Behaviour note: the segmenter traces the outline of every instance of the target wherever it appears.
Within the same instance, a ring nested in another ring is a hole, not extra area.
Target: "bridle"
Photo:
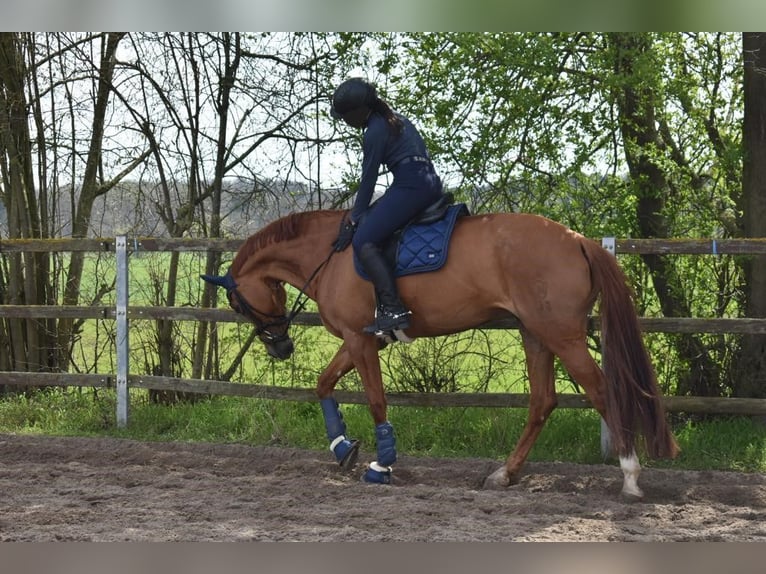
[[[236,299],[237,306],[234,310],[255,324],[255,334],[265,343],[276,344],[289,339],[288,331],[291,321],[298,312],[294,308],[289,317],[286,315],[278,315],[268,313],[258,310],[249,303],[239,291],[236,284],[232,282],[232,287],[227,287],[227,295],[231,304],[232,298]],[[270,329],[280,326],[286,324],[286,326],[281,333],[275,333]],[[261,317],[268,319],[264,322]]]
[[[329,261],[335,252],[334,248],[330,253],[318,266],[312,273],[304,284],[295,300],[289,313],[280,315],[263,312],[251,305],[239,291],[237,283],[234,281],[230,268],[224,277],[222,286],[225,287],[231,305],[232,297],[238,302],[235,311],[254,323],[256,335],[266,344],[277,344],[289,339],[288,332],[292,322],[298,314],[302,312],[309,300],[306,290],[310,284],[316,277],[320,271]],[[284,326],[281,333],[273,333],[272,328]],[[267,319],[262,321],[261,317]]]

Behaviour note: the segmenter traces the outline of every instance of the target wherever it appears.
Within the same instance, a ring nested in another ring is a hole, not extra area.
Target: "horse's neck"
[[[339,220],[335,223],[323,225],[319,221],[301,234],[291,239],[282,241],[271,246],[267,257],[276,278],[290,284],[299,289],[303,288],[305,284],[329,258],[332,252],[332,243],[335,238],[339,224]]]

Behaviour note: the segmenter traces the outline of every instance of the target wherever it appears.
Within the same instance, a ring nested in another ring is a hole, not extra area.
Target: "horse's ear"
[[[225,274],[227,275],[222,276],[210,275],[204,274],[200,275],[201,279],[216,286],[221,287],[228,289],[236,287],[236,283],[234,282],[233,278],[230,273]]]
[[[219,276],[203,274],[199,277],[206,282],[218,286],[222,286],[223,277]]]

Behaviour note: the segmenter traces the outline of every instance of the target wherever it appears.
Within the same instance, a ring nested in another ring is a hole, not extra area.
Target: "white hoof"
[[[639,501],[643,499],[644,495],[643,491],[639,487],[631,488],[624,486],[621,492],[621,495],[626,502],[635,502]]]

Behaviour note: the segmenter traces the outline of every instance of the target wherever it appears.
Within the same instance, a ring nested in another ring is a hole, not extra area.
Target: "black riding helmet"
[[[333,95],[331,109],[331,116],[336,119],[342,119],[352,127],[361,128],[365,126],[369,115],[377,98],[377,93],[374,86],[362,78],[351,78],[341,83],[336,89]]]

